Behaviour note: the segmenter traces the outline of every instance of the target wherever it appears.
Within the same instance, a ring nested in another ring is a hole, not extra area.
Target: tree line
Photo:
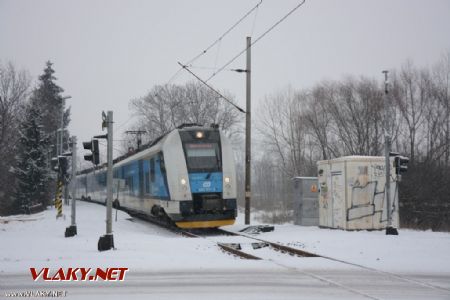
[[[13,63],[0,64],[0,215],[23,213],[29,212],[31,207],[37,207],[42,210],[51,203],[56,188],[55,173],[51,171],[51,158],[57,155],[57,132],[63,121],[63,150],[67,149],[68,135],[67,127],[70,121],[70,109],[66,109],[64,105],[63,89],[56,84],[55,72],[50,61],[48,61],[42,75],[39,76],[36,87],[32,88],[31,77],[27,71],[18,69]]]
[[[341,80],[323,81],[308,89],[295,89],[291,87],[267,97],[260,108],[258,128],[262,145],[260,157],[255,163],[254,191],[265,190],[265,193],[256,194],[254,203],[262,208],[270,210],[281,208],[292,211],[292,198],[290,194],[290,180],[295,176],[317,176],[316,161],[351,155],[361,155],[380,156],[384,155],[384,84],[380,73],[380,79],[361,77],[348,77]],[[389,74],[390,79],[387,110],[388,132],[392,138],[392,150],[410,158],[409,171],[404,176],[399,188],[400,194],[400,217],[402,226],[446,230],[450,230],[450,93],[450,52],[431,67],[418,68],[410,61],[405,62],[399,70],[391,70]]]
[[[324,80],[307,89],[286,88],[265,97],[255,114],[253,127],[256,132],[252,166],[252,207],[270,212],[267,221],[284,221],[292,219],[292,178],[296,176],[317,176],[317,161],[350,155],[382,156],[384,149],[384,85],[381,74],[379,79],[349,76],[339,80]],[[419,68],[410,61],[405,62],[399,70],[390,70],[390,79],[387,111],[388,131],[392,138],[392,150],[410,158],[409,169],[400,185],[400,216],[402,226],[449,230],[450,174],[450,52],[431,67]],[[49,161],[56,153],[56,136],[61,120],[61,111],[64,110],[63,122],[66,129],[70,119],[70,110],[63,107],[63,89],[56,84],[51,62],[47,62],[46,67],[33,90],[30,77],[25,71],[18,71],[13,64],[0,65],[0,206],[0,214],[19,212],[24,206],[36,203],[47,205],[52,198],[55,179],[50,170]],[[231,137],[236,150],[239,202],[243,204],[243,124],[244,116],[200,83],[192,82],[182,85],[156,85],[144,96],[130,100],[130,108],[134,116],[134,123],[128,128],[146,131],[142,143],[148,142],[184,123],[217,124]],[[123,153],[136,142],[129,136],[123,147]],[[64,137],[66,147],[69,133],[65,129]],[[231,93],[220,91],[232,100]]]

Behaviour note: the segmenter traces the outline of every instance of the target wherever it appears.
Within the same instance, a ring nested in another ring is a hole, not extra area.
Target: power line
[[[247,113],[245,111],[233,102],[224,96],[219,92],[194,73],[186,66],[178,62],[178,63],[181,67],[187,71],[196,78],[202,83],[218,95],[218,96],[226,101],[232,105],[241,112],[243,113]]]
[[[247,12],[237,21],[230,27],[218,38],[202,51],[198,54],[192,58],[184,65],[179,63],[182,67],[175,72],[169,79],[165,85],[170,84],[178,75],[184,68],[189,71],[186,66],[190,65],[197,60],[206,53],[213,47],[218,43],[220,43],[225,36],[226,36],[234,29],[254,11],[258,9],[261,4],[262,4],[263,0],[261,0]],[[236,105],[222,95],[216,90],[209,86],[213,91],[220,95],[220,97],[231,103],[232,105]],[[114,130],[119,129],[125,125],[131,120],[133,116],[132,116]],[[160,91],[164,88],[164,85],[161,85],[159,92],[154,92],[156,97]],[[196,78],[197,76],[191,72]],[[199,77],[198,80],[203,81]],[[235,107],[242,111],[244,111],[237,107]],[[203,83],[206,84],[206,82]],[[217,57],[216,60],[217,62]]]
[[[304,4],[306,0],[303,0],[279,20],[275,23],[267,30],[263,33],[251,43],[249,47],[253,46],[255,44],[276,27],[286,19],[295,11],[299,8]],[[241,51],[226,63],[220,68],[219,67],[218,71],[213,73],[210,77],[205,80],[205,82],[207,82],[221,72],[232,63],[245,52],[246,52],[247,48],[247,47]]]
[[[205,54],[213,47],[218,43],[220,43],[225,36],[227,35],[235,28],[254,11],[257,10],[263,1],[264,0],[259,0],[261,1],[257,4],[246,13],[236,22],[228,29],[218,38],[202,51],[198,54],[189,60],[183,65],[189,65],[196,61],[197,60],[202,56]],[[168,83],[172,82],[178,75],[183,69],[183,67],[180,68],[180,69],[176,71],[174,75],[169,78]]]
[[[99,140],[99,144],[106,147],[107,145],[107,143]],[[118,152],[122,152],[123,150],[124,149],[120,149],[113,146],[113,149],[117,151]]]
[[[253,36],[253,34],[255,27],[258,14],[258,8],[257,6],[256,10],[252,26],[251,32],[251,36]]]
[[[133,117],[133,115],[131,116],[124,122],[115,128],[115,130],[118,130],[129,122]]]
[[[198,66],[190,64],[191,65],[187,65],[185,66],[191,69],[195,69],[210,70],[218,70],[218,68],[217,67],[203,66]],[[230,71],[234,71],[234,69],[224,69]]]
[[[217,39],[204,50],[196,56],[190,60],[184,65],[188,65],[192,63],[205,54],[214,46],[218,43],[229,33],[246,18],[254,11],[258,9],[259,5],[261,4],[263,0],[260,1],[260,2],[251,9],[242,17],[235,23]]]

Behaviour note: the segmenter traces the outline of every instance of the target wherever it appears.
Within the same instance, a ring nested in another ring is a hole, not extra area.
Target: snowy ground
[[[450,234],[401,230],[399,236],[387,236],[382,232],[348,232],[290,225],[276,226],[274,232],[259,234],[259,238],[279,242],[325,256],[379,270],[375,271],[322,258],[297,258],[278,253],[272,253],[267,249],[253,250],[255,254],[266,259],[260,261],[242,260],[219,251],[214,241],[235,242],[237,237],[215,237],[203,239],[181,237],[151,224],[132,218],[125,213],[118,211],[118,221],[113,223],[116,251],[97,252],[98,239],[105,231],[105,207],[78,201],[78,236],[64,239],[64,230],[70,223],[70,218],[55,220],[55,210],[49,210],[35,215],[0,218],[0,298],[5,297],[5,292],[42,289],[66,290],[70,299],[92,299],[107,295],[111,298],[192,299],[287,299],[358,299],[362,298],[383,299],[450,299]],[[75,267],[126,267],[130,269],[124,282],[34,282],[31,278],[29,267],[41,268],[46,267],[53,269]],[[241,216],[236,224],[224,229],[237,231],[244,227]],[[69,207],[64,206],[65,211],[70,211]]]
[[[262,239],[282,243],[289,246],[299,248],[313,253],[338,259],[389,272],[402,273],[436,273],[450,275],[450,234],[442,232],[419,231],[400,229],[398,236],[386,235],[384,231],[348,231],[291,225],[275,225],[275,231],[258,235]],[[246,227],[240,223],[223,228],[232,231],[238,231]]]

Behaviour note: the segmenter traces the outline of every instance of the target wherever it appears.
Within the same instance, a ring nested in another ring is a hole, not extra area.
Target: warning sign
[[[317,185],[313,184],[314,185],[311,185],[310,191],[314,193],[318,192],[318,190]]]

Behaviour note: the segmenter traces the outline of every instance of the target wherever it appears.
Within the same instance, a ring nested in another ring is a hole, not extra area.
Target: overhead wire
[[[169,79],[165,85],[170,84],[179,74],[187,66],[191,66],[193,62],[194,62],[207,53],[214,46],[219,43],[232,31],[244,20],[256,10],[256,12],[261,4],[262,4],[263,0],[260,0],[257,4],[248,11],[231,26],[221,35],[203,50],[198,54],[193,57],[186,63],[181,66]],[[132,116],[119,126],[115,129],[117,130],[127,124],[133,117]],[[220,49],[216,55],[216,64],[217,66],[218,57]],[[154,96],[158,96],[158,92],[156,91]],[[160,86],[160,92],[163,88],[163,86]],[[225,99],[222,95],[221,97]],[[216,69],[218,68],[213,68]]]
[[[118,130],[128,123],[133,117],[133,115],[131,115],[126,121],[122,123],[118,126],[114,129],[117,130]]]
[[[263,0],[259,0],[261,1],[257,4],[236,22],[218,38],[200,53],[187,62],[185,65],[188,65],[192,63],[205,54],[213,47],[218,43],[220,43],[225,36],[229,33],[235,28],[254,11],[258,9],[259,5],[261,4]]]
[[[214,68],[217,69],[217,66],[219,58],[221,48],[221,44],[223,43],[219,42],[218,45],[216,55],[214,64]]]
[[[257,9],[256,9],[254,18],[253,22],[250,36],[254,36],[253,35],[255,27],[258,14],[258,6]]]
[[[253,46],[255,44],[259,41],[281,23],[286,19],[294,12],[304,4],[306,0],[303,0],[298,4],[285,15],[280,19],[276,22],[263,33],[253,41],[251,43],[249,47]],[[236,55],[232,58],[220,68],[204,81],[207,82],[220,73],[244,53],[245,53],[248,47],[246,47]]]
[[[223,95],[218,91],[208,84],[202,79],[190,70],[189,69],[188,67],[178,62],[178,63],[182,68],[183,69],[187,71],[196,78],[207,87],[217,94],[218,96],[226,101],[240,111],[240,112],[245,113],[247,113],[246,112],[232,101]]]
[[[234,29],[244,20],[254,11],[257,10],[263,1],[264,0],[260,0],[257,4],[248,11],[237,21],[230,27],[218,38],[197,55],[193,57],[185,63],[182,65],[189,65],[191,64],[207,53],[208,51],[218,43],[220,43],[225,36],[226,36]],[[172,82],[178,75],[183,69],[183,67],[182,67],[176,71],[170,78],[168,81],[168,83]]]
[[[99,140],[99,144],[103,146],[107,147],[107,143]],[[122,152],[123,150],[124,149],[120,149],[113,146],[113,149],[117,151],[118,152]]]

